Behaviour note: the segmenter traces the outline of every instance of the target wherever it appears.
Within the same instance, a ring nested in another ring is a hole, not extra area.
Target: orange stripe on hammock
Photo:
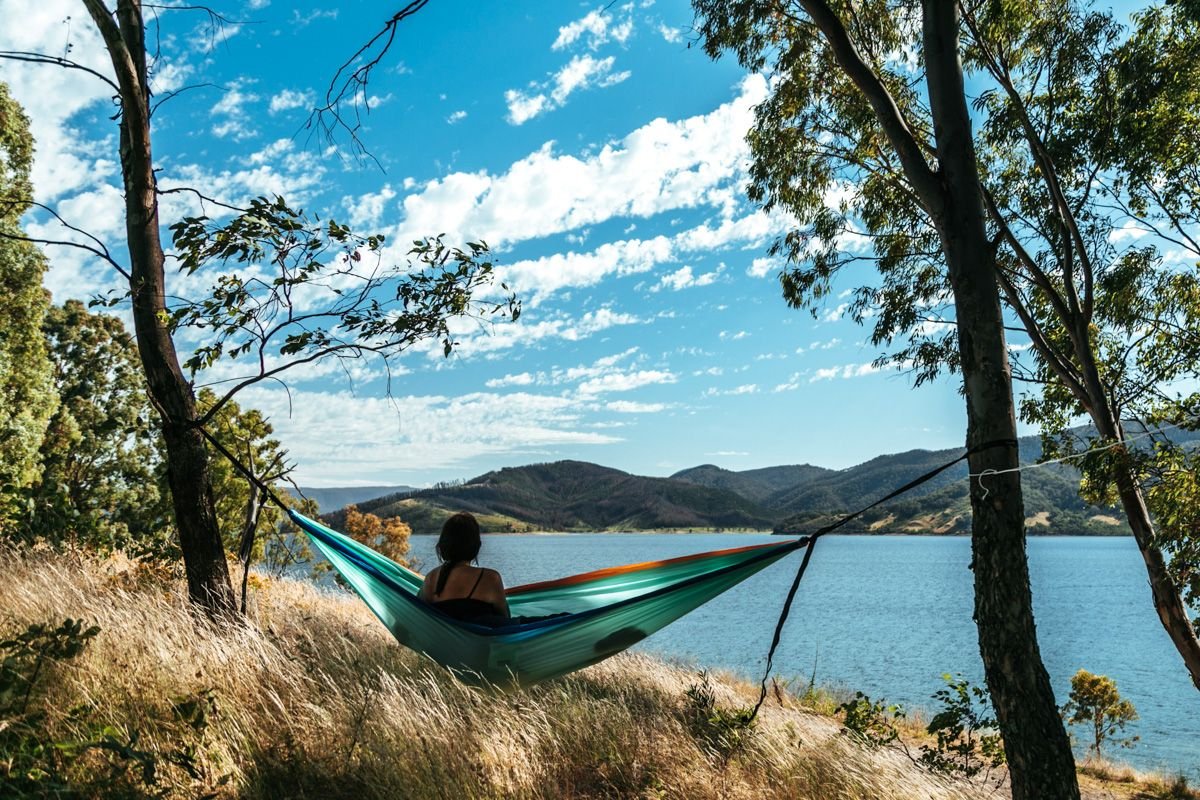
[[[540,590],[575,585],[614,576],[713,557],[730,555],[769,548],[776,548],[792,544],[795,540],[788,540],[784,542],[752,545],[688,555],[669,559],[644,562],[607,568],[557,579],[520,585],[506,589],[506,597]]]

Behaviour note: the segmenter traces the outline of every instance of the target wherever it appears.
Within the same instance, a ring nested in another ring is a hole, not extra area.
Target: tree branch
[[[860,55],[840,19],[825,0],[798,0],[825,37],[836,59],[870,104],[885,134],[897,153],[906,174],[921,198],[927,212],[936,218],[940,215],[944,202],[942,188],[934,171],[929,167],[911,127],[885,85]]]

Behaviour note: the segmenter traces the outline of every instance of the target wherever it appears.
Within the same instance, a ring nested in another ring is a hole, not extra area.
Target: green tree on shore
[[[24,511],[20,505],[20,494],[38,478],[38,447],[55,405],[50,367],[40,328],[49,302],[41,283],[47,266],[44,256],[34,244],[9,237],[22,235],[19,221],[33,200],[29,177],[34,147],[27,116],[11,97],[6,86],[0,82],[0,534],[17,526]]]
[[[910,359],[920,366],[951,364],[961,372],[967,409],[970,473],[989,474],[988,486],[971,481],[975,615],[985,673],[1008,760],[1014,799],[1080,797],[1069,744],[1037,645],[1024,544],[1024,520],[1010,370],[996,276],[1000,263],[984,202],[986,171],[979,163],[962,70],[963,7],[950,0],[924,0],[918,8],[881,2],[849,3],[838,0],[693,0],[705,49],[714,58],[729,50],[749,69],[772,71],[772,93],[758,108],[748,139],[752,152],[750,197],[765,207],[790,212],[800,224],[772,248],[789,262],[782,275],[785,298],[793,305],[812,308],[830,292],[835,274],[864,255],[847,252],[846,238],[858,234],[871,244],[883,286],[859,288],[856,309],[859,317],[878,309],[885,336],[918,328],[932,309],[946,309],[938,340],[916,342]]]
[[[26,493],[28,512],[27,536],[55,543],[72,543],[101,548],[130,547],[136,550],[155,547],[150,540],[166,539],[170,523],[168,499],[163,484],[161,447],[152,423],[153,411],[147,400],[135,343],[118,317],[89,312],[79,300],[51,307],[44,325],[45,340],[54,364],[54,390],[60,401],[41,443],[41,476]]]

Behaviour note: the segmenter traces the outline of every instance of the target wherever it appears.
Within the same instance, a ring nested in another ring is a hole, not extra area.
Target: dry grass
[[[0,550],[0,636],[39,622],[82,617],[102,630],[81,656],[56,668],[46,677],[43,702],[52,726],[70,726],[65,710],[89,702],[104,723],[140,737],[138,746],[161,756],[160,787],[169,797],[406,798],[826,798],[874,800],[991,797],[996,790],[945,781],[918,769],[896,751],[866,751],[839,734],[837,722],[803,707],[800,699],[784,692],[768,704],[745,748],[727,760],[714,754],[689,727],[687,689],[698,680],[693,673],[644,656],[626,655],[522,693],[503,695],[464,686],[435,666],[398,646],[360,603],[349,596],[326,594],[303,582],[260,580],[250,625],[219,629],[193,618],[178,581],[128,562]],[[172,714],[172,701],[211,690],[215,710],[199,735]],[[756,687],[720,677],[713,682],[719,705],[732,708],[752,703]],[[196,745],[195,776],[166,763],[182,740]]]

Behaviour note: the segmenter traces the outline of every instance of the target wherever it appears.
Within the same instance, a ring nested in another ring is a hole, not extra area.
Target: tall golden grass
[[[806,710],[791,697],[772,698],[744,746],[727,759],[694,733],[686,690],[697,683],[696,673],[643,655],[625,654],[573,675],[519,693],[503,694],[464,686],[434,664],[400,647],[354,597],[322,591],[305,582],[258,579],[250,618],[245,626],[215,627],[193,616],[178,580],[128,561],[0,549],[0,635],[39,622],[81,617],[102,630],[80,657],[56,666],[46,677],[41,701],[59,735],[70,737],[68,709],[92,703],[101,721],[138,738],[138,747],[162,755],[158,787],[169,797],[326,798],[792,798],[869,800],[995,797],[996,789],[945,780],[922,771],[896,752],[866,750],[839,733],[836,721]],[[199,735],[171,712],[177,698],[209,694],[214,708]],[[725,677],[712,681],[719,705],[733,709],[753,702],[755,688]],[[196,748],[193,774],[169,767],[170,753],[191,734]]]

